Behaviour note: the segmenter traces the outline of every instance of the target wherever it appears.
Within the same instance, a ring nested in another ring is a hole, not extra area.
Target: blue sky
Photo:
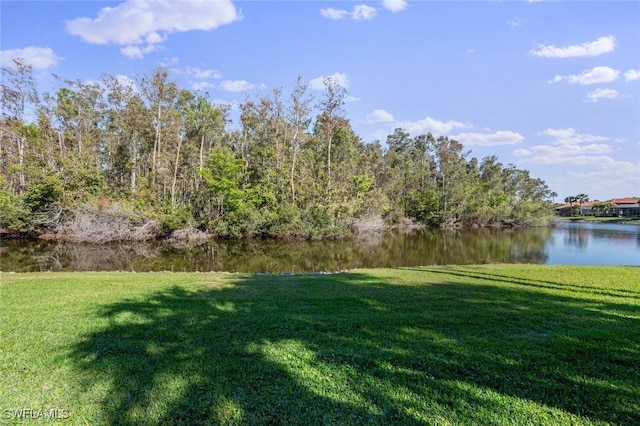
[[[325,76],[331,76],[348,91],[345,109],[355,131],[367,142],[384,139],[398,126],[415,135],[428,132],[457,138],[477,158],[496,154],[503,164],[513,163],[545,181],[561,198],[583,192],[595,199],[640,195],[640,2],[508,1],[501,2],[361,1],[242,1],[220,0],[198,1],[5,1],[0,2],[2,66],[10,66],[12,57],[21,57],[34,65],[40,90],[52,90],[56,83],[52,76],[96,82],[104,73],[135,79],[163,64],[182,87],[209,92],[212,101],[232,103],[267,95],[280,86],[287,94],[299,74],[314,90]]]

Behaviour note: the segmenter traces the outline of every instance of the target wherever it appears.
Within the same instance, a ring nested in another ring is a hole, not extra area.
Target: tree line
[[[531,225],[551,216],[550,190],[543,181],[512,165],[503,165],[494,155],[477,160],[457,140],[429,133],[416,136],[397,128],[384,142],[365,143],[352,128],[344,110],[346,90],[330,78],[324,80],[325,91],[316,99],[300,77],[289,94],[280,89],[257,99],[248,99],[239,105],[239,123],[230,123],[230,106],[213,104],[208,95],[179,87],[165,67],[158,67],[133,82],[107,74],[98,83],[58,79],[60,87],[51,92],[39,93],[30,66],[18,59],[13,67],[2,68],[2,114],[0,124],[0,228],[34,234],[62,229],[81,213],[100,218],[118,216],[136,223],[156,221],[159,235],[183,228],[194,228],[223,237],[274,237],[323,238],[350,235],[358,225],[377,219],[392,224],[408,219],[432,226],[452,227],[506,224]]]

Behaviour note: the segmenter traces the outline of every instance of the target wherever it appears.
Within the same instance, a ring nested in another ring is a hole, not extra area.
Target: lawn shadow
[[[581,284],[562,283],[550,280],[532,279],[516,277],[481,271],[477,269],[473,270],[450,266],[445,268],[420,267],[418,268],[403,268],[401,269],[438,274],[450,275],[486,280],[493,282],[500,282],[508,284],[514,284],[526,286],[537,287],[542,289],[559,290],[570,290],[585,293],[591,293],[596,295],[626,298],[640,299],[640,292],[634,290],[621,288],[613,289],[609,289]]]
[[[625,315],[639,307],[622,303],[604,305],[520,288],[460,283],[460,274],[443,272],[439,284],[399,285],[356,272],[328,276],[242,277],[227,285],[201,283],[168,288],[142,299],[126,300],[100,308],[99,316],[108,319],[108,325],[83,339],[71,354],[86,392],[99,395],[102,420],[108,424],[399,424],[545,422],[534,417],[558,410],[595,421],[623,424],[640,424],[638,397],[640,373],[640,321]],[[525,402],[538,403],[538,408],[523,408]],[[508,412],[512,419],[502,418]]]

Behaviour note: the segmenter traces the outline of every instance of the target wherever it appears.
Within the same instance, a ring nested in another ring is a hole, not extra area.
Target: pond
[[[370,234],[346,241],[304,241],[242,240],[238,241],[210,240],[200,245],[189,246],[164,242],[106,244],[102,245],[41,241],[3,240],[0,249],[0,270],[5,272],[44,271],[207,271],[283,273],[331,272],[356,268],[399,267],[426,265],[504,263],[624,265],[640,265],[640,225],[559,222],[552,226],[526,229],[491,229],[451,231],[435,229],[397,230],[376,234]]]

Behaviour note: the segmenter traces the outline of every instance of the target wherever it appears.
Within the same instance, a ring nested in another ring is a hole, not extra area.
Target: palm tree
[[[565,203],[569,203],[571,207],[570,211],[570,215],[573,216],[574,214],[574,208],[573,203],[578,201],[578,200],[577,196],[570,195],[570,196],[565,197],[564,201]]]
[[[582,215],[582,204],[589,201],[589,198],[587,194],[582,193],[575,196],[576,200],[579,204],[580,212],[581,217]]]

